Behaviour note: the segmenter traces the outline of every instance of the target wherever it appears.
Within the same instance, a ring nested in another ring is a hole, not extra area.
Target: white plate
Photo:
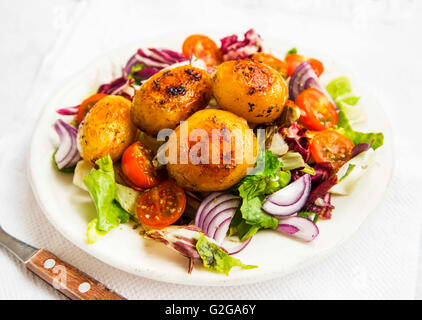
[[[179,50],[185,35],[177,35],[143,42],[111,53],[91,64],[65,86],[49,101],[42,114],[35,130],[31,146],[29,165],[32,186],[39,204],[49,220],[68,240],[98,259],[119,269],[144,277],[167,282],[196,285],[236,285],[261,281],[277,277],[294,271],[337,247],[345,240],[355,233],[368,215],[380,202],[390,180],[393,164],[392,139],[389,122],[381,107],[371,97],[367,92],[358,87],[359,82],[355,80],[349,72],[341,72],[331,59],[317,55],[324,63],[326,70],[322,78],[325,82],[337,76],[344,75],[348,76],[356,92],[361,95],[361,102],[368,114],[368,121],[355,129],[366,131],[382,131],[385,135],[384,146],[376,151],[378,164],[370,169],[369,173],[360,180],[351,196],[334,198],[335,209],[331,220],[317,222],[321,233],[312,243],[304,243],[272,231],[259,232],[244,251],[236,255],[243,263],[259,265],[258,269],[242,270],[234,268],[228,276],[207,271],[197,263],[192,275],[187,274],[187,259],[156,241],[144,239],[128,224],[122,225],[114,229],[100,241],[92,245],[86,243],[86,230],[88,222],[96,216],[95,208],[88,194],[72,185],[72,174],[61,173],[54,169],[51,163],[51,156],[58,143],[53,124],[59,116],[55,111],[59,107],[76,105],[95,90],[103,80],[108,81],[112,79],[111,71],[117,72],[138,47],[165,47]],[[282,56],[293,46],[280,40],[267,41],[263,44],[273,52]],[[292,45],[301,46],[297,43]]]

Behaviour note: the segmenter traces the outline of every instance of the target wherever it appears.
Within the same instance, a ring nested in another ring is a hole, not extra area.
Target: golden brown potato
[[[213,191],[224,190],[236,184],[247,172],[248,167],[254,167],[256,155],[256,137],[244,119],[230,112],[216,109],[205,109],[195,113],[190,117],[172,133],[166,146],[165,153],[168,161],[167,168],[169,174],[179,185],[188,190],[199,191]]]
[[[195,112],[206,107],[210,99],[212,91],[210,77],[207,72],[201,69],[186,65],[167,70],[160,71],[145,82],[136,93],[133,102],[133,106],[131,112],[131,119],[140,129],[150,134],[155,135],[162,129],[168,128],[173,129],[182,121],[186,119]]]
[[[248,60],[234,60],[225,62],[219,66],[212,78],[213,82],[213,94],[218,103],[221,108],[232,112],[244,118],[249,122],[254,123],[268,123],[273,121],[280,116],[288,95],[287,85],[280,74],[272,68],[255,60],[250,59]]]
[[[78,132],[78,149],[83,159],[92,162],[109,154],[113,161],[119,160],[123,152],[135,139],[137,129],[130,119],[131,102],[125,98],[118,96],[110,95],[98,101],[92,109],[88,113],[79,127]]]

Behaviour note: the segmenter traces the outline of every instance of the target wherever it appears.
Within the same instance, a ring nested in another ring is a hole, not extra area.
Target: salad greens
[[[337,126],[342,129],[342,133],[352,141],[356,145],[360,143],[371,143],[373,140],[372,147],[375,150],[383,145],[384,136],[383,133],[364,133],[353,130],[349,120],[349,116],[350,112],[347,112],[349,106],[356,105],[360,98],[352,95],[352,89],[349,80],[345,77],[340,77],[331,81],[326,88],[329,93],[336,103],[339,109]]]
[[[288,50],[286,54],[286,57],[291,54],[297,54],[298,52],[297,48],[293,48],[289,50]]]
[[[97,169],[93,168],[88,175],[84,178],[84,182],[95,204],[97,212],[97,218],[96,229],[99,231],[103,231],[107,232],[121,223],[126,223],[129,219],[129,214],[124,210],[122,208],[116,200],[116,187],[114,175],[113,163],[109,155],[96,161]]]
[[[94,218],[88,225],[86,236],[87,236],[87,242],[90,244],[92,244],[96,242],[102,238],[108,232],[104,231],[100,231],[97,229],[97,225],[98,219],[96,218]]]
[[[230,234],[237,234],[243,242],[255,234],[259,230],[265,228],[271,228],[276,229],[278,225],[278,220],[274,217],[264,212],[261,208],[266,195],[273,193],[288,185],[291,179],[291,172],[282,170],[283,163],[269,150],[265,150],[260,152],[257,162],[257,168],[265,161],[265,165],[262,171],[253,175],[249,175],[244,178],[238,188],[239,194],[242,199],[242,203],[239,210],[236,213],[231,223],[230,230]]]
[[[301,154],[297,152],[292,152],[290,151],[286,153],[280,158],[283,164],[282,166],[283,170],[290,170],[302,168],[304,168],[300,170],[311,175],[315,175],[315,170],[304,161],[302,156]]]
[[[216,272],[223,273],[228,275],[232,267],[238,266],[244,269],[250,269],[257,268],[257,266],[251,265],[244,265],[240,260],[233,257],[228,254],[217,245],[207,240],[205,236],[201,232],[197,241],[196,246],[197,251],[201,258],[205,267],[210,269]]]
[[[337,194],[346,195],[350,194],[353,190],[357,181],[366,173],[375,160],[375,152],[372,148],[364,152],[363,152],[352,158],[341,167],[337,173],[338,183],[332,187],[330,191]]]

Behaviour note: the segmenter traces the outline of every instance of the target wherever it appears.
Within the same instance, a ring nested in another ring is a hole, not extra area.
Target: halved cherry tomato
[[[221,52],[214,41],[207,36],[195,34],[188,37],[185,40],[182,47],[183,54],[186,58],[190,58],[192,54],[196,55],[198,58],[203,60],[208,66],[214,66],[218,65],[221,61],[222,57]]]
[[[296,54],[289,54],[285,59],[288,66],[287,71],[287,75],[290,77],[293,73],[298,65],[307,60],[310,64],[315,73],[318,77],[323,73],[324,69],[322,62],[316,59],[304,57],[304,56]]]
[[[152,164],[151,159],[150,151],[143,145],[139,141],[134,143],[127,148],[123,154],[121,161],[121,167],[124,174],[132,183],[139,187],[145,188],[149,188],[157,185],[160,180],[154,167]]]
[[[308,61],[315,73],[318,77],[323,73],[324,69],[324,67],[321,61],[318,60],[313,58],[309,58]]]
[[[317,131],[332,128],[337,124],[338,118],[336,109],[329,99],[321,92],[314,88],[310,88],[301,92],[296,99],[295,103],[301,110],[300,122],[308,129]]]
[[[137,201],[137,215],[142,224],[152,227],[162,228],[172,224],[178,220],[185,210],[186,202],[186,196],[183,189],[174,182],[169,180],[141,193]]]
[[[333,130],[326,130],[318,132],[311,140],[310,145],[310,151],[312,156],[317,163],[324,162],[330,162],[336,170],[338,169],[350,159],[351,153],[354,146],[353,142],[345,136]]]
[[[252,59],[259,61],[270,66],[275,69],[279,72],[285,77],[287,76],[287,66],[288,66],[286,62],[277,58],[270,54],[268,53],[258,52],[254,54],[253,53]]]
[[[80,124],[88,112],[98,101],[107,96],[107,94],[103,93],[96,93],[84,100],[80,105],[78,109],[77,119],[78,124]]]

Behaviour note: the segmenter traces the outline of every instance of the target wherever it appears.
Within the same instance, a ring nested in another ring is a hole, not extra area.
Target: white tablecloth
[[[0,192],[1,198],[0,222],[7,231],[35,246],[44,247],[131,299],[302,299],[351,298],[410,299],[422,296],[422,279],[418,279],[419,254],[421,211],[417,198],[422,196],[419,185],[422,180],[420,131],[421,50],[420,36],[422,3],[410,1],[235,1],[185,1],[181,2],[158,0],[148,2],[132,1],[47,1],[37,2],[20,0],[0,3],[0,39],[3,47],[0,53],[0,96],[2,100],[0,115],[2,122],[0,129]],[[393,126],[396,167],[390,187],[384,199],[358,232],[335,252],[310,266],[282,278],[252,285],[225,288],[211,287],[195,287],[167,284],[137,277],[110,267],[84,253],[62,237],[49,223],[38,208],[27,179],[26,165],[32,131],[43,107],[49,96],[71,77],[104,52],[133,41],[170,32],[200,33],[204,30],[225,29],[227,34],[244,32],[252,26],[263,36],[276,36],[302,44],[340,59],[346,67],[354,70],[361,80],[384,106]],[[61,295],[27,271],[12,255],[0,249],[0,299],[64,299]]]

